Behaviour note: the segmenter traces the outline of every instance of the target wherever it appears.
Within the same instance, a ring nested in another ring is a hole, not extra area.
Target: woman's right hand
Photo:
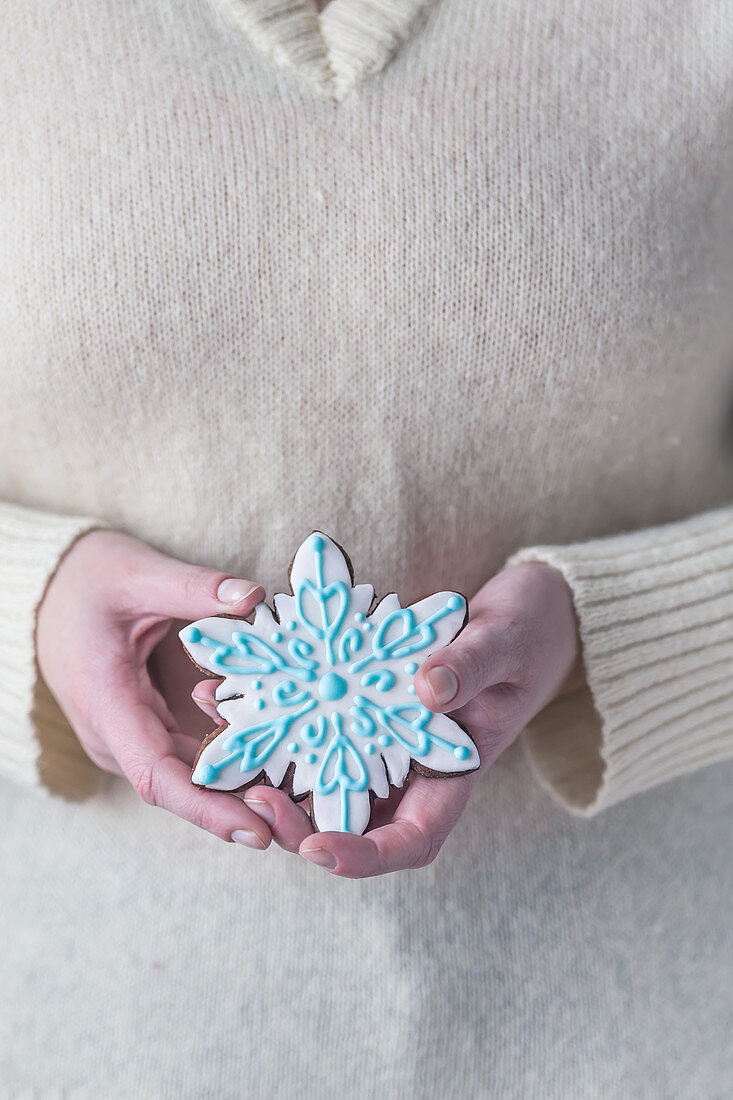
[[[135,538],[110,530],[94,530],[81,537],[64,556],[45,594],[38,613],[36,647],[39,669],[91,760],[106,771],[126,776],[144,801],[170,811],[226,841],[234,840],[253,848],[265,849],[272,839],[268,825],[237,796],[199,789],[191,784],[191,762],[200,742],[180,732],[164,699],[151,682],[147,662],[152,651],[177,619],[193,620],[220,613],[246,617],[264,596],[264,590],[250,581],[237,579],[211,569],[194,566],[163,555]]]

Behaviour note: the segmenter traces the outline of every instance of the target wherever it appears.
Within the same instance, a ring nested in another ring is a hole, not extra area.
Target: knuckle
[[[438,854],[442,846],[443,840],[438,836],[426,834],[423,830],[415,830],[416,834],[410,864],[410,868],[415,869],[426,867],[434,861]]]
[[[511,721],[518,708],[518,697],[521,690],[518,686],[506,682],[491,687],[488,691],[477,698],[477,706],[482,722],[482,727],[490,731],[498,738]]]
[[[536,635],[534,624],[525,616],[510,620],[506,628],[507,642],[508,670],[511,681],[520,684],[525,684],[531,673],[533,646],[533,640]]]
[[[457,663],[457,671],[460,684],[463,690],[470,690],[482,680],[485,664],[485,655],[478,638],[467,639],[461,649],[459,661]]]
[[[437,838],[427,839],[420,863],[417,865],[420,867],[425,867],[433,863],[441,849],[443,843]]]
[[[229,840],[229,833],[222,832],[221,826],[217,824],[215,817],[211,810],[203,792],[196,792],[196,801],[191,807],[191,812],[187,815],[192,824],[203,830],[224,840]]]
[[[132,785],[143,802],[156,807],[161,805],[158,777],[156,764],[135,765],[129,772],[129,778]]]
[[[482,754],[486,762],[491,763],[500,755],[506,745],[508,740],[505,730],[498,730],[494,728],[484,732],[481,739]]]
[[[184,572],[181,581],[181,589],[183,597],[189,601],[193,601],[199,597],[202,593],[209,594],[209,587],[214,588],[210,583],[210,579],[206,572],[196,567],[189,567]]]
[[[515,739],[526,723],[516,702],[507,703],[503,706],[497,702],[493,689],[487,698],[477,700],[470,725],[480,752],[482,772],[489,767]],[[466,776],[468,782],[471,776]]]
[[[182,816],[192,824],[202,830],[213,834],[218,835],[217,831],[212,826],[212,822],[210,816],[205,809],[198,807],[190,812]]]

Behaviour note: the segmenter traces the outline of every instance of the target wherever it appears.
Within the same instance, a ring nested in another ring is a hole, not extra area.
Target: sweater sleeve
[[[36,615],[47,586],[64,554],[82,534],[107,524],[87,518],[50,513],[12,504],[0,503],[0,602],[3,612],[3,628],[0,632],[0,668],[2,672],[2,688],[0,692],[0,774],[32,787],[62,791],[72,796],[83,793],[93,783],[96,770],[81,749],[69,725],[38,671],[35,647]]]
[[[661,526],[565,546],[543,546],[521,549],[507,559],[507,565],[534,560],[546,562],[561,571],[573,591],[580,630],[588,686],[552,701],[526,728],[523,739],[538,779],[570,812],[588,817],[626,798],[695,769],[733,755],[733,507],[727,507]]]

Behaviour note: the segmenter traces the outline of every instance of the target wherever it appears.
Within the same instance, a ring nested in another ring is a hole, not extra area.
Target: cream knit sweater
[[[732,1011],[723,957],[730,933],[730,766],[700,771],[588,823],[574,822],[528,780],[524,758],[513,749],[493,769],[434,869],[377,882],[345,885],[281,853],[248,854],[139,804],[121,781],[100,782],[34,668],[33,617],[55,565],[77,535],[102,523],[130,532],[175,555],[251,577],[276,592],[302,535],[320,527],[348,547],[360,576],[409,600],[444,586],[472,593],[507,561],[544,559],[562,570],[575,593],[589,688],[551,703],[523,735],[535,774],[565,808],[584,817],[733,754],[733,3],[729,0],[606,4],[605,0],[331,0],[320,17],[307,0],[89,0],[9,3],[0,43],[0,607],[0,759],[5,785],[3,940],[13,946],[0,1052],[10,1095],[289,1096],[299,1087],[320,1096],[722,1096],[731,1056],[723,1038]],[[39,801],[28,786],[67,796]]]

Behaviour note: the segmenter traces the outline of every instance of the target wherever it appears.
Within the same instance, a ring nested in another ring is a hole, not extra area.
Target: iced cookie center
[[[347,684],[344,678],[334,672],[329,672],[322,677],[318,684],[318,689],[320,696],[324,699],[332,701],[340,699],[346,694],[347,688]]]

